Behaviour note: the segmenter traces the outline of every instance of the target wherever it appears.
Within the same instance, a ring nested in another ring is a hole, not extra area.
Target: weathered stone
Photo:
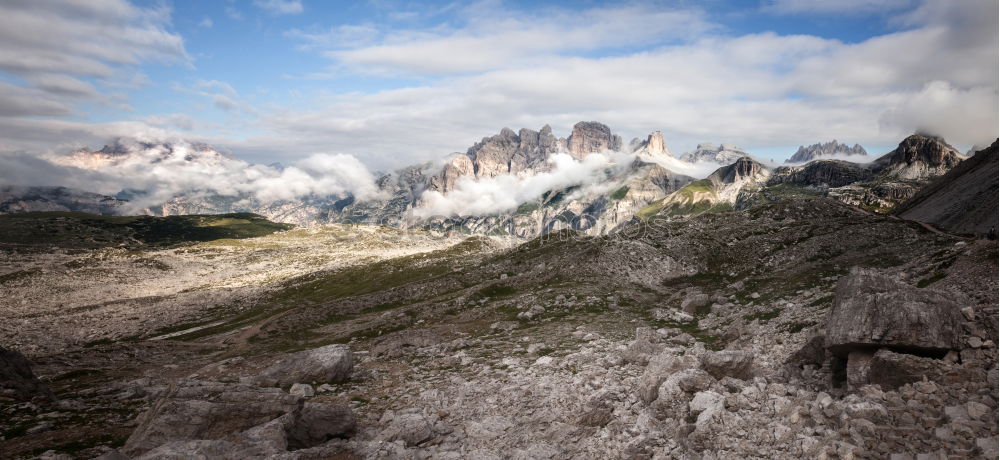
[[[237,433],[295,411],[299,406],[300,398],[288,394],[276,388],[263,388],[251,386],[186,380],[176,383],[143,414],[138,419],[137,426],[123,448],[123,453],[134,456],[171,441],[223,439]]]
[[[707,307],[710,303],[710,296],[703,293],[695,293],[687,296],[681,303],[681,308],[685,313],[694,314],[701,308]]]
[[[289,447],[295,449],[315,446],[333,438],[343,438],[354,434],[356,427],[356,419],[349,406],[308,402],[295,414],[294,422],[287,432]]]
[[[315,391],[311,385],[307,384],[296,383],[290,388],[289,393],[292,395],[303,397],[311,397],[315,395]]]
[[[841,278],[836,288],[834,303],[827,321],[826,347],[833,353],[842,356],[846,355],[852,350],[883,347],[898,349],[936,351],[945,352],[956,347],[960,331],[961,315],[953,296],[933,289],[917,288],[867,269],[853,268],[850,274]]]
[[[700,367],[717,379],[721,379],[726,376],[747,381],[753,377],[753,355],[748,352],[742,351],[727,350],[715,352],[709,351],[700,356]]]
[[[657,399],[658,389],[663,382],[672,374],[682,369],[694,367],[697,363],[694,357],[690,356],[678,356],[668,352],[664,352],[657,355],[650,359],[646,369],[640,377],[638,385],[638,393],[641,400],[647,404],[652,402]]]
[[[350,376],[353,370],[353,357],[351,351],[346,345],[335,344],[293,354],[279,361],[264,371],[261,376],[261,382],[265,384],[282,386],[283,387],[302,382],[339,382],[346,381]]]

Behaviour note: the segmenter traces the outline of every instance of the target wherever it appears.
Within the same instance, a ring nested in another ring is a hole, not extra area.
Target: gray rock
[[[850,274],[841,278],[836,288],[834,304],[827,321],[826,347],[835,354],[843,357],[853,350],[879,347],[939,351],[946,351],[957,347],[961,321],[961,313],[953,295],[932,289],[920,289],[867,269],[853,268]]]
[[[230,436],[297,410],[301,400],[276,388],[263,388],[245,385],[185,380],[176,383],[143,414],[137,419],[137,426],[122,449],[123,453],[133,456],[143,453],[171,441],[224,439]]]
[[[640,377],[638,385],[638,393],[639,397],[644,403],[649,404],[658,398],[658,389],[663,382],[672,374],[683,369],[693,367],[697,364],[696,360],[690,356],[678,356],[668,352],[664,352],[654,356],[649,362],[644,372]]]
[[[307,384],[295,383],[290,387],[289,394],[302,397],[311,397],[315,395],[315,390],[311,385]]]
[[[333,438],[343,438],[353,435],[356,429],[356,419],[350,407],[340,405],[306,402],[301,409],[295,415],[293,423],[287,433],[289,447],[295,449],[315,446]]]
[[[257,458],[264,458],[276,460],[295,459],[299,457],[291,453],[277,451],[265,445],[233,442],[224,440],[191,440],[187,441],[175,441],[164,444],[135,459],[140,460],[241,460]]]
[[[753,369],[754,359],[751,353],[744,351],[740,351],[726,350],[717,352],[709,351],[703,354],[700,358],[701,367],[707,372],[717,379],[721,379],[726,376],[744,380],[750,380],[753,376]]]
[[[289,386],[295,383],[306,382],[342,382],[348,380],[353,370],[353,356],[347,345],[335,344],[293,354],[272,365],[261,374],[260,381],[267,385]]]
[[[707,307],[710,303],[710,296],[702,293],[695,293],[687,296],[681,303],[681,309],[688,314],[695,314],[699,308]]]

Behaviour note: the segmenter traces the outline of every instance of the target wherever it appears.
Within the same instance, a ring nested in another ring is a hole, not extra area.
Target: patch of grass
[[[619,200],[624,199],[627,194],[629,190],[629,186],[623,186],[618,189],[614,191],[609,195],[612,200]]]
[[[652,203],[644,207],[638,211],[636,215],[641,221],[645,221],[657,214],[665,207],[663,200],[661,200]]]
[[[946,277],[948,275],[944,272],[938,271],[929,277],[921,280],[917,282],[917,287],[921,288],[925,288],[938,281]]]
[[[833,301],[834,297],[833,295],[829,295],[816,299],[808,305],[811,307],[828,306],[827,307],[831,306]]]
[[[535,202],[527,202],[529,203],[524,203],[519,206],[516,211],[516,214],[528,214],[540,208],[539,204]]]
[[[758,320],[759,322],[764,323],[779,316],[783,310],[780,309],[775,309],[764,312],[760,312],[746,315],[742,316],[745,320],[750,321]]]
[[[817,324],[816,322],[812,321],[806,321],[800,322],[796,321],[782,324],[778,329],[785,331],[789,333],[796,333],[800,332],[805,329],[813,326]]]

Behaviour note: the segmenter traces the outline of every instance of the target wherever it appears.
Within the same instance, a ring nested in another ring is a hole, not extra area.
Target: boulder
[[[137,426],[122,449],[123,453],[132,456],[142,455],[147,458],[280,458],[289,448],[296,449],[312,447],[331,439],[351,436],[356,430],[356,420],[350,408],[346,406],[305,402],[299,397],[285,393],[279,389],[237,384],[183,380],[171,386],[137,421]]]
[[[224,439],[234,434],[265,423],[297,410],[301,399],[275,388],[263,388],[247,385],[184,380],[171,386],[137,421],[137,426],[121,451],[127,455],[135,456],[172,441]]]
[[[640,377],[638,385],[638,394],[640,399],[647,404],[651,403],[658,398],[658,388],[670,375],[683,369],[694,367],[697,363],[696,359],[692,356],[686,355],[682,356],[678,356],[668,352],[663,352],[651,358],[644,372]]]
[[[354,434],[356,427],[356,419],[352,411],[348,406],[307,402],[295,415],[293,422],[287,430],[288,446],[294,449],[311,447],[322,443],[334,438],[344,438]]]
[[[261,384],[285,387],[301,382],[342,382],[348,380],[353,370],[353,356],[347,345],[335,344],[293,354],[277,362],[265,370],[259,378]]]
[[[852,350],[886,348],[907,351],[940,352],[958,348],[961,320],[960,308],[952,295],[938,290],[917,288],[871,270],[854,268],[849,275],[841,278],[836,287],[834,303],[826,325],[826,346],[833,354],[844,357]]]
[[[721,379],[727,376],[743,380],[750,380],[753,376],[753,370],[754,358],[751,353],[744,351],[739,351],[728,350],[715,352],[709,351],[704,353],[700,358],[701,368],[717,379]]]
[[[688,314],[694,314],[701,308],[709,306],[711,302],[709,295],[702,293],[693,293],[695,294],[690,294],[681,302],[681,309]]]
[[[51,391],[36,378],[31,369],[30,362],[18,351],[11,349],[0,347],[0,402],[7,401],[29,401],[36,398],[47,400],[54,399]]]
[[[435,417],[425,415],[420,409],[410,408],[398,412],[388,411],[381,417],[380,424],[385,426],[379,436],[382,440],[391,441],[403,441],[406,446],[416,446],[432,439],[435,434],[434,429]]]

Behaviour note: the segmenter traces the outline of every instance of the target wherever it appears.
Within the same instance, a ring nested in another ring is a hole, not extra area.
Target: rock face
[[[264,371],[260,378],[261,382],[267,385],[289,386],[295,383],[320,382],[343,382],[350,378],[353,367],[353,356],[350,350],[346,345],[335,344],[296,353],[276,363]]]
[[[965,157],[941,138],[919,134],[914,134],[903,140],[896,149],[877,159],[872,164],[872,171],[877,174],[894,177],[901,179],[923,179],[943,174],[960,163]]]
[[[840,160],[816,160],[802,166],[784,167],[777,168],[769,180],[767,185],[790,184],[809,186],[840,187],[871,178],[872,174],[868,169],[858,164]]]
[[[800,146],[796,152],[792,157],[785,161],[787,163],[805,163],[819,158],[840,155],[867,156],[867,151],[857,143],[852,147],[834,140],[826,143],[819,143],[808,146]]]
[[[616,151],[621,149],[622,143],[620,136],[612,134],[610,127],[598,122],[593,121],[589,122],[580,122],[574,125],[572,133],[567,139],[567,149],[569,153],[577,159],[581,159],[591,153],[596,153],[607,150],[612,150]]]
[[[730,164],[743,157],[750,155],[740,147],[730,144],[725,144],[717,145],[710,143],[700,143],[694,151],[684,153],[680,156],[680,160],[694,163],[706,161],[724,164]]]
[[[630,144],[629,151],[636,153],[651,155],[653,156],[660,155],[672,156],[665,143],[662,133],[659,131],[655,131],[649,135],[645,141],[641,141],[638,139],[634,139]]]
[[[0,347],[0,402],[6,401],[29,401],[36,398],[51,399],[53,395],[48,388],[40,382],[31,370],[30,362],[18,351]]]
[[[835,293],[834,303],[827,321],[826,347],[835,355],[844,356],[854,350],[868,350],[872,352],[881,347],[900,350],[936,353],[942,353],[958,347],[961,319],[960,307],[952,295],[932,289],[914,287],[871,270],[855,268],[838,282]]]
[[[963,161],[934,182],[918,192],[910,199],[897,207],[893,212],[905,219],[915,220],[928,223],[951,232],[996,238],[998,225],[998,167],[998,142],[994,142],[991,146],[978,152],[972,157]]]

